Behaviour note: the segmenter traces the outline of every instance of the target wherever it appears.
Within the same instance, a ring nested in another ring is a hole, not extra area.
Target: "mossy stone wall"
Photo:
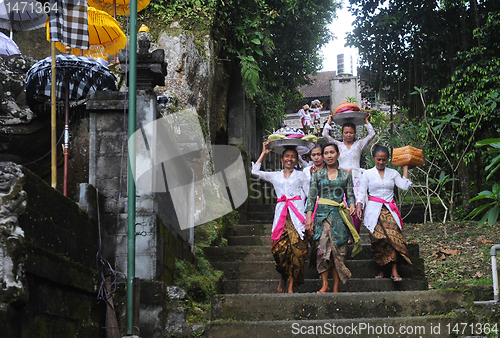
[[[22,189],[27,193],[27,204],[25,213],[18,217],[19,225],[24,232],[23,251],[24,259],[24,294],[17,299],[13,299],[7,304],[1,304],[8,310],[0,312],[0,332],[9,332],[8,337],[42,337],[46,338],[79,337],[97,338],[104,337],[105,304],[97,301],[97,275],[95,259],[98,249],[98,227],[96,223],[89,220],[88,214],[80,209],[77,204],[50,187],[47,183],[26,169],[22,169],[26,179]]]

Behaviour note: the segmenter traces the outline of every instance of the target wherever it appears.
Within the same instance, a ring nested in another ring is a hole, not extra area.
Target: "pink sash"
[[[400,214],[399,210],[397,206],[394,202],[394,200],[393,200],[390,202],[388,202],[380,198],[374,196],[370,196],[368,200],[380,203],[389,204],[390,209],[396,213],[399,218],[401,226],[401,230],[403,227],[403,223],[402,218]]]
[[[272,235],[272,240],[279,240],[285,225],[288,211],[288,206],[291,209],[302,223],[306,223],[306,220],[302,214],[298,211],[292,202],[294,200],[301,200],[301,197],[299,196],[288,198],[283,194],[277,201],[276,203],[285,202],[284,206],[281,212],[277,223]]]

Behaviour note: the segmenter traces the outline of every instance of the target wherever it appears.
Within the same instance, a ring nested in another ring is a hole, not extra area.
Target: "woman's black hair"
[[[345,127],[348,127],[353,128],[353,129],[355,133],[353,141],[354,140],[355,142],[356,138],[356,125],[354,123],[350,122],[347,122],[342,125],[341,133],[343,133]]]
[[[380,152],[384,152],[386,153],[388,158],[390,157],[389,150],[387,147],[377,144],[376,144],[373,149],[372,153],[372,157],[375,158],[376,154]]]
[[[311,154],[312,150],[317,149],[315,148],[320,148],[322,153],[323,149],[323,146],[320,144],[315,144],[314,146],[310,151]]]
[[[281,155],[281,158],[283,158],[284,154],[287,150],[291,150],[295,151],[297,158],[298,160],[299,155],[297,150],[295,146],[284,146],[284,149]]]
[[[338,144],[332,143],[328,143],[323,146],[322,147],[322,156],[324,156],[324,152],[326,147],[331,146],[333,146],[335,149],[337,153],[339,153],[339,149],[337,145]]]
[[[350,122],[347,122],[343,124],[342,127],[342,132],[343,132],[345,127],[350,127],[354,129],[356,132],[356,125],[354,123]]]

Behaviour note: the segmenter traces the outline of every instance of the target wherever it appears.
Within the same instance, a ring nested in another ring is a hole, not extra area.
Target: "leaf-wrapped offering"
[[[406,165],[412,167],[419,166],[424,164],[423,151],[420,149],[412,147],[408,145],[408,146],[393,149],[392,164],[401,167]]]

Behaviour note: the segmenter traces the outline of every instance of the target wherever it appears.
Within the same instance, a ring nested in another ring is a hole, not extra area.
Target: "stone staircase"
[[[404,281],[396,283],[389,278],[375,279],[378,268],[372,257],[368,233],[365,228],[360,235],[363,249],[355,258],[349,257],[353,246],[349,247],[346,263],[353,276],[346,285],[340,284],[340,293],[316,294],[322,285],[315,267],[305,267],[305,283],[298,288],[295,294],[278,294],[276,290],[281,276],[274,269],[274,261],[270,250],[272,221],[274,213],[274,205],[248,205],[247,212],[241,213],[240,225],[236,226],[234,236],[228,237],[228,247],[206,247],[205,254],[215,268],[223,271],[222,294],[216,295],[212,302],[211,323],[205,333],[205,337],[288,337],[296,334],[313,337],[325,335],[370,337],[385,336],[380,330],[386,329],[388,336],[410,337],[414,335],[407,330],[421,330],[415,336],[430,336],[432,330],[434,336],[447,336],[448,326],[460,321],[455,310],[466,306],[461,292],[445,291],[428,291],[423,260],[419,257],[418,244],[409,244],[410,258],[414,264],[410,267],[398,269]]]

